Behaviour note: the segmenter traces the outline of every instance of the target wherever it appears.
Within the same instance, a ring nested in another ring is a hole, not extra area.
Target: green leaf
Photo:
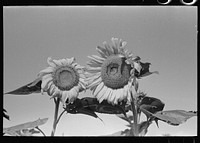
[[[143,63],[139,61],[140,64],[142,68],[141,67],[140,73],[136,71],[135,74],[135,75],[139,80],[142,76],[143,77],[150,75],[154,73],[159,74],[158,71],[150,72],[149,70],[151,63],[145,62],[147,63]]]
[[[124,114],[124,116],[126,116],[126,112],[128,111],[130,107],[129,106],[125,106],[125,102],[120,105],[116,105],[114,106],[106,101],[105,100],[101,103],[100,104],[96,98],[86,97],[81,99],[77,98],[73,103],[68,104],[65,109],[68,113],[75,114],[79,114],[79,113],[88,115],[93,117],[98,118],[101,120],[95,113],[95,112],[109,114]]]
[[[91,116],[95,118],[99,118],[102,122],[102,118],[101,120],[96,114],[93,109],[92,109],[88,106],[86,106],[86,104],[91,105],[89,104],[93,104],[92,100],[89,100],[87,104],[86,102],[85,104],[84,99],[79,99],[77,98],[74,102],[67,105],[65,109],[67,112],[67,113],[76,114],[83,114]]]
[[[41,84],[42,82],[40,78],[38,78],[36,79],[32,82],[21,87],[15,90],[5,93],[6,94],[23,95],[25,95],[33,93],[40,93],[41,91]]]
[[[175,110],[170,110],[166,111],[161,111],[154,114],[152,115],[155,117],[160,120],[165,122],[171,125],[176,125],[174,126],[181,124],[185,122],[190,118],[194,116],[197,116],[197,112],[193,111],[176,110]]]
[[[3,133],[16,136],[19,135],[21,135],[20,132],[27,131],[27,129],[33,129],[34,128],[41,125],[45,124],[47,122],[48,118],[41,119],[39,118],[38,120],[34,121],[21,124],[7,128],[3,128]],[[29,130],[31,131],[33,130]]]
[[[139,107],[144,114],[148,117],[146,118],[149,118],[151,114],[148,113],[150,112],[151,113],[155,113],[159,111],[162,111],[165,105],[162,101],[156,98],[152,97],[151,97],[146,96],[142,98],[139,104]],[[141,109],[146,109],[144,110]],[[147,110],[148,112],[146,112]]]
[[[5,113],[7,112],[4,108],[3,111],[3,117],[7,119],[8,120],[10,120],[8,115]]]
[[[140,136],[144,136],[147,132],[147,130],[149,126],[149,125],[152,123],[148,121],[144,121],[142,122],[138,125],[139,129],[139,134]]]

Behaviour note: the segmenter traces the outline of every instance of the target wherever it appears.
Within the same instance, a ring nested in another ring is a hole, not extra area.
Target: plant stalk
[[[55,134],[56,129],[57,125],[58,112],[59,108],[60,98],[57,98],[57,101],[54,97],[55,104],[55,108],[54,119],[52,133],[51,131],[51,136],[54,136]]]
[[[138,115],[136,105],[136,101],[133,97],[133,96],[131,91],[131,96],[132,100],[131,105],[133,114],[133,118],[134,122],[132,126],[133,134],[135,136],[139,136],[138,125]]]

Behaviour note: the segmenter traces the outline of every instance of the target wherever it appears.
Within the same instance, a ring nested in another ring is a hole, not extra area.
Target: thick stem
[[[54,136],[55,134],[56,129],[57,125],[58,112],[59,108],[60,98],[57,98],[57,101],[54,97],[55,105],[55,111],[54,116],[53,129],[51,133],[51,136]]]
[[[131,96],[132,100],[131,105],[133,114],[133,118],[134,122],[132,128],[134,136],[139,136],[138,125],[138,117],[137,110],[136,106],[137,108],[136,104],[135,100],[136,101],[133,97],[132,93],[131,91]]]

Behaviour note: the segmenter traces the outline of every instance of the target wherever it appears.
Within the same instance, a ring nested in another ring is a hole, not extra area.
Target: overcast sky
[[[142,79],[139,82],[139,89],[147,93],[147,95],[161,99],[165,104],[164,110],[182,109],[188,111],[197,110],[197,7],[178,6],[156,7],[129,6],[127,7],[119,6],[77,7],[49,7],[32,6],[18,7],[11,7],[5,6],[3,10],[4,56],[4,92],[10,91],[29,83],[35,79],[39,71],[43,69],[47,66],[47,58],[60,59],[74,57],[79,64],[85,66],[88,60],[87,56],[97,54],[96,46],[102,46],[103,41],[110,42],[111,37],[117,37],[127,41],[126,48],[134,54],[140,56],[142,62],[148,62],[152,63],[150,71],[159,71],[159,75],[152,75]],[[38,93],[25,96],[4,95],[3,106],[7,111],[10,117],[11,121],[3,120],[3,126],[8,127],[22,123],[33,121],[39,118],[49,118],[48,122],[40,127],[48,136],[51,133],[54,110],[54,103],[47,94],[42,95]],[[126,122],[118,118],[114,115],[98,114],[104,123],[98,119],[85,115],[75,115],[65,114],[61,119],[57,127],[56,135],[61,135],[63,134],[67,136],[78,135],[90,136],[91,135],[105,135],[126,129]],[[178,126],[172,126],[159,121],[160,128],[156,127],[155,122],[150,126],[147,135],[152,136],[167,133],[174,135],[197,135],[197,117],[193,117],[185,123]],[[85,93],[81,93],[80,97],[87,96],[91,96],[91,91]],[[60,111],[62,111],[61,105]]]

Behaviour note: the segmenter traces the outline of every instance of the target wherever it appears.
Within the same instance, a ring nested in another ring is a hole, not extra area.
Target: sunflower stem
[[[64,109],[61,114],[59,116],[56,123],[58,124],[59,121],[61,117],[65,111]]]
[[[55,110],[54,117],[53,128],[51,134],[51,136],[54,136],[55,134],[56,129],[57,125],[57,120],[59,107],[60,99],[61,98],[57,98],[57,101],[54,97],[55,105]]]
[[[132,129],[134,137],[135,136],[139,136],[138,125],[138,117],[137,110],[136,101],[133,97],[133,95],[131,91],[131,96],[132,100],[131,104],[133,115],[133,119],[134,123],[132,125]]]
[[[45,134],[38,126],[36,127],[35,128],[40,131],[43,135],[45,137],[47,136]]]

